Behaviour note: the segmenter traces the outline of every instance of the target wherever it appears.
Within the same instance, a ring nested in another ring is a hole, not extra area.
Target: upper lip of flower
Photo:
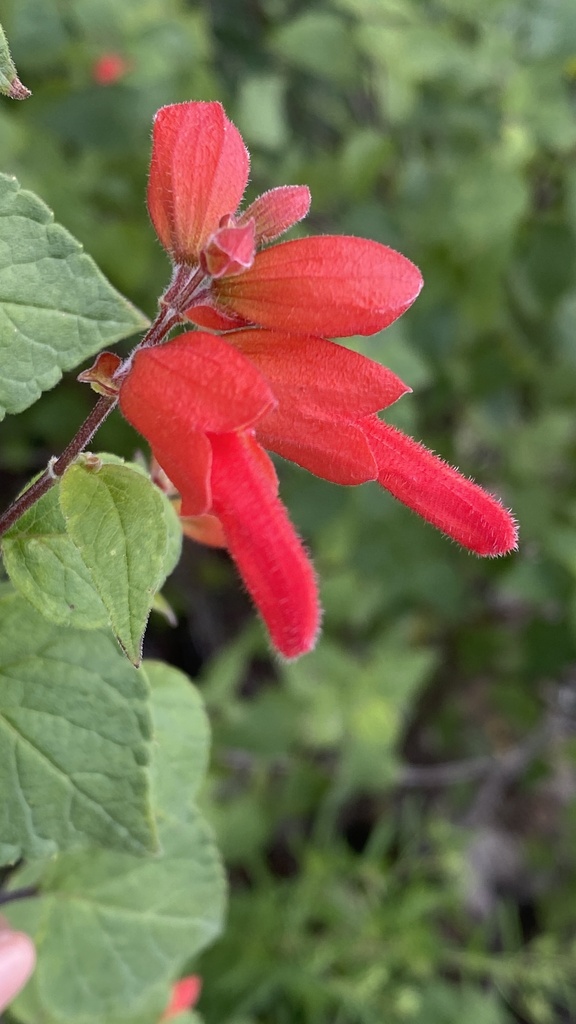
[[[307,214],[311,197],[306,186],[284,186],[264,193],[242,213],[237,213],[248,179],[249,157],[241,137],[219,103],[184,103],[162,108],[155,117],[148,197],[149,212],[157,232],[177,268],[163,301],[197,324],[223,330],[250,324],[302,333],[336,337],[375,333],[389,325],[414,302],[423,284],[421,273],[405,256],[378,242],[347,236],[318,236],[300,238],[262,249]]]

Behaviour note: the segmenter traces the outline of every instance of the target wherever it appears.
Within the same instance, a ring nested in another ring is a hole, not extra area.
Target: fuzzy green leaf
[[[66,525],[59,503],[58,485],[56,485],[24,514],[4,537],[1,544],[5,568],[14,585],[45,617],[58,624],[81,628],[98,629],[109,625],[109,616],[94,586],[90,573],[79,552],[66,530]]]
[[[12,1009],[18,1019],[28,1024],[79,1024],[154,1024],[159,1018],[159,1005],[167,1005],[170,984],[181,974],[185,964],[220,932],[225,899],[224,875],[211,833],[190,801],[204,771],[208,736],[206,720],[198,697],[185,676],[166,666],[154,663],[145,667],[151,683],[154,732],[153,790],[157,801],[161,854],[148,858],[98,851],[62,855],[50,863],[32,865],[16,873],[10,883],[15,888],[36,883],[40,891],[39,898],[6,905],[7,915],[12,925],[31,933],[38,945],[38,967],[31,981]],[[175,792],[178,776],[181,792]]]
[[[108,634],[62,629],[48,622],[19,595],[0,595],[0,851],[1,863],[13,862],[16,858],[50,856],[59,850],[88,843],[137,853],[156,848],[149,806],[148,764],[150,732],[147,701],[148,689],[145,678],[124,660]]]
[[[89,570],[66,528],[66,523],[59,504],[59,484],[55,484],[41,499],[18,520],[1,541],[1,546],[5,567],[14,585],[45,617],[58,624],[84,629],[99,629],[110,625],[109,615],[99,595]],[[172,504],[162,492],[158,492],[163,509],[167,533],[167,543],[159,586],[173,570],[179,559],[182,543],[182,533],[180,522]],[[118,465],[126,465],[122,459],[106,453],[98,456],[103,462]],[[147,480],[147,472],[135,463],[128,463],[129,467]]]
[[[163,583],[168,543],[168,532],[163,497],[157,488],[141,473],[122,465],[104,465],[97,472],[80,462],[66,470],[60,485],[60,503],[68,533],[89,571],[96,590],[108,612],[114,633],[133,664],[140,664],[142,639],[156,590]]]
[[[162,662],[146,661],[144,667],[152,692],[155,741],[161,751],[169,751],[171,755],[158,757],[153,765],[154,795],[158,813],[164,815],[183,816],[197,792],[206,772],[208,761],[210,736],[208,719],[199,692],[185,675]]]
[[[62,227],[54,222],[52,213],[44,203],[32,193],[22,189],[15,178],[0,174],[0,420],[6,412],[17,413],[34,403],[43,391],[53,387],[60,379],[64,370],[71,369],[101,349],[144,328],[147,320],[112,287],[79,243]]]
[[[106,1024],[111,1017],[125,1019],[145,1012],[150,991],[174,979],[187,961],[215,938],[221,928],[224,899],[224,880],[220,860],[209,829],[197,811],[190,811],[186,821],[164,821],[158,829],[163,852],[155,857],[142,858],[102,851],[63,855],[45,867],[39,899],[8,906],[8,918],[14,926],[30,931],[38,946],[38,965],[33,980],[15,1007],[16,1016],[24,1021],[53,1020],[57,1022]],[[27,880],[23,871],[14,880],[20,885]],[[39,1003],[43,1011],[41,1018],[34,1015]]]

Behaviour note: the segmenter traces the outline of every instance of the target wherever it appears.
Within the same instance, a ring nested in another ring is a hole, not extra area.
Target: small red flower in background
[[[168,1006],[164,1012],[161,1020],[166,1021],[181,1014],[187,1009],[191,1009],[197,1004],[200,994],[202,986],[202,982],[200,977],[195,975],[185,977],[181,979],[173,985],[171,998]]]
[[[129,72],[131,65],[129,61],[119,53],[107,53],[97,59],[92,68],[92,78],[98,85],[105,86],[113,84],[120,80]]]
[[[248,176],[249,158],[241,137],[218,103],[185,103],[161,109],[156,116],[148,201],[152,221],[174,264],[173,278],[161,302],[183,319],[227,333],[187,332],[162,346],[138,351],[119,392],[124,416],[149,440],[157,461],[181,495],[181,513],[195,539],[227,545],[280,653],[292,659],[311,649],[319,629],[320,611],[313,569],[278,497],[276,475],[265,448],[328,480],[348,486],[374,480],[434,525],[478,555],[501,555],[516,546],[516,526],[509,512],[494,498],[419,444],[375,416],[411,389],[389,370],[325,337],[373,333],[389,325],[413,303],[423,283],[419,270],[402,255],[379,243],[354,237],[321,235],[264,247],[308,212],[309,192],[303,185],[270,190],[239,215],[238,210]]]

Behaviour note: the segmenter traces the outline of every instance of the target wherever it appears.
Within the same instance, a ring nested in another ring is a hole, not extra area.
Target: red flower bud
[[[171,998],[169,1004],[162,1017],[162,1021],[168,1020],[182,1013],[188,1009],[192,1009],[197,1003],[200,996],[202,985],[202,981],[199,976],[193,975],[181,979],[173,985]]]
[[[129,61],[119,53],[108,53],[102,55],[94,64],[92,70],[92,79],[99,85],[104,86],[111,85],[119,81],[129,72],[131,65]]]

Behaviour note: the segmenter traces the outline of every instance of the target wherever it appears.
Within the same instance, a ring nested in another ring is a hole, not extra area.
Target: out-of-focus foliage
[[[70,0],[8,0],[1,12],[15,61],[34,98],[0,110],[0,168],[37,192],[125,295],[150,315],[170,273],[147,219],[144,200],[151,119],[159,104],[187,99],[222,99],[252,149],[251,194],[281,183],[309,183],[314,199],[306,230],[363,234],[401,249],[421,267],[427,285],[413,310],[379,337],[357,340],[358,348],[394,369],[414,388],[389,417],[502,496],[521,523],[521,553],[498,563],[481,562],[455,548],[373,486],[341,490],[282,465],[282,492],[317,561],[325,607],[325,632],[316,653],[291,667],[272,664],[223,556],[189,546],[169,592],[181,624],[153,630],[149,645],[199,677],[213,720],[216,754],[203,802],[230,866],[233,892],[226,936],[193,968],[205,977],[200,1009],[208,1024],[448,1024],[464,1018],[483,1024],[570,1021],[576,1013],[575,699],[576,624],[576,5],[570,0]],[[3,482],[13,489],[66,443],[90,402],[90,394],[70,381],[1,426],[0,461]],[[101,431],[97,446],[131,457],[139,441],[116,416]],[[114,84],[99,86],[92,75],[99,56],[120,53],[129,70]]]

